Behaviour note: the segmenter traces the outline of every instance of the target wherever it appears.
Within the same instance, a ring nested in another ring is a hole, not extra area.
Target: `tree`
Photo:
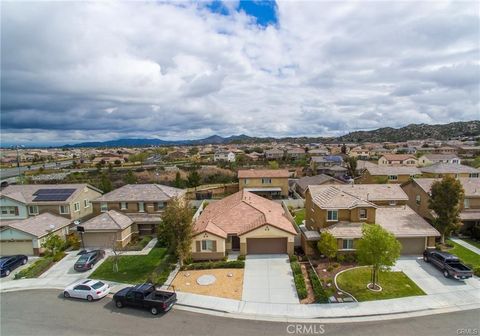
[[[60,251],[65,247],[65,242],[60,236],[53,234],[44,241],[41,245],[44,248],[48,250],[49,254],[53,256]]]
[[[177,198],[173,198],[168,203],[164,210],[159,228],[158,239],[167,243],[171,252],[173,252],[178,258],[182,266],[184,260],[189,257],[193,234],[193,223],[192,219],[193,215],[193,211],[186,201]]]
[[[109,162],[108,165],[108,172],[111,173],[113,172],[113,166],[111,162]]]
[[[445,236],[449,236],[452,231],[460,224],[460,205],[464,197],[464,191],[461,183],[453,177],[446,176],[441,181],[437,181],[432,184],[431,191],[431,196],[429,200],[429,208],[435,211],[436,217],[433,221],[434,225],[441,234],[441,243],[445,244]]]
[[[112,183],[110,179],[106,174],[102,174],[99,188],[105,193],[109,192],[109,191],[113,190],[113,188]]]
[[[338,251],[338,247],[337,240],[332,234],[328,232],[325,232],[321,234],[320,239],[317,244],[317,247],[320,253],[324,255],[330,260],[335,257]]]
[[[353,178],[355,178],[357,175],[357,158],[355,157],[347,157],[346,160],[347,167],[349,175]]]
[[[395,264],[396,261],[400,255],[401,245],[392,233],[389,232],[379,225],[375,224],[365,224],[362,229],[362,238],[357,242],[356,251],[359,263],[363,265],[371,265],[372,269],[371,284],[369,284],[369,289],[378,289],[378,272],[382,269],[387,269]]]
[[[268,162],[270,169],[279,169],[279,163],[276,161],[270,161]]]
[[[137,183],[137,178],[134,174],[132,170],[128,170],[124,178],[124,182],[127,184],[133,184]]]
[[[200,186],[200,177],[199,173],[195,170],[194,170],[189,173],[187,178],[188,186],[191,187],[197,187],[199,184]]]
[[[174,186],[177,188],[183,188],[185,186],[185,182],[181,177],[181,175],[179,171],[177,171],[176,174],[174,182]]]
[[[341,152],[342,154],[346,154],[347,152],[347,147],[344,143],[341,148]]]

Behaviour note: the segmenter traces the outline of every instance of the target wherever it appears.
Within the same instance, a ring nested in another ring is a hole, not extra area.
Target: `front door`
[[[232,250],[239,250],[240,248],[240,238],[237,236],[233,236],[231,237],[232,241]]]

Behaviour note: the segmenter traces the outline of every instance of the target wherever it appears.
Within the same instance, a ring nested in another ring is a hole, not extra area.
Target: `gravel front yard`
[[[244,271],[243,269],[207,269],[205,270],[198,270],[182,271],[178,273],[172,284],[175,288],[176,291],[187,292],[196,294],[220,297],[238,300],[241,300],[242,296]],[[207,285],[199,285],[196,280],[203,275],[211,275],[215,276],[216,280],[213,284]],[[233,276],[229,278],[228,274],[232,274]]]

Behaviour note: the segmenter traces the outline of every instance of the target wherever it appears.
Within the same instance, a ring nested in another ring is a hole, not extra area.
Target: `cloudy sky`
[[[225,136],[242,133],[253,136],[338,135],[354,130],[404,126],[410,123],[445,123],[453,121],[480,119],[480,49],[479,2],[443,1],[412,2],[408,1],[302,2],[137,2],[61,2],[1,2],[1,144],[58,144],[115,139],[125,137],[154,137],[164,139],[195,139],[217,134]]]

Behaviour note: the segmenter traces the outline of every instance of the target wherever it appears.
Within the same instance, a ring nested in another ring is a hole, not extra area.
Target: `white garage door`
[[[23,254],[26,255],[33,255],[33,246],[32,241],[4,241],[0,242],[0,255],[4,256],[9,255]]]
[[[418,238],[398,238],[399,241],[402,245],[401,255],[421,255],[423,252],[425,248],[425,237],[420,237]]]

